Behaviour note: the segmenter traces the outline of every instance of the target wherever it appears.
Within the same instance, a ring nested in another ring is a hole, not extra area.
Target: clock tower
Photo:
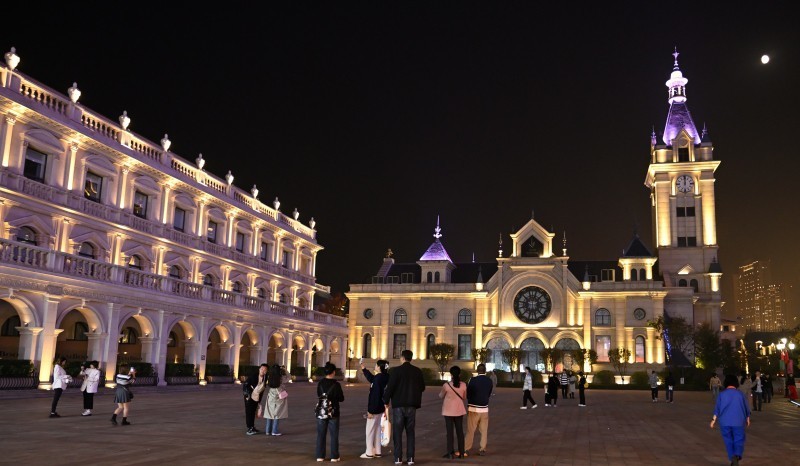
[[[651,136],[651,159],[645,182],[651,193],[654,242],[658,255],[659,269],[666,287],[684,287],[692,289],[693,315],[683,315],[689,323],[709,322],[715,330],[719,328],[721,300],[720,291],[721,269],[719,265],[715,209],[714,174],[721,162],[713,158],[713,146],[706,130],[698,132],[686,104],[686,80],[678,65],[678,51],[674,55],[673,69],[667,82],[669,109],[662,141],[658,141],[654,131]],[[665,310],[669,311],[669,304],[665,302]],[[676,305],[676,309],[687,307]]]

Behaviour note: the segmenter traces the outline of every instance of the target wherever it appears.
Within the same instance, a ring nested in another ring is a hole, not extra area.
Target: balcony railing
[[[154,274],[132,268],[119,266],[85,257],[54,251],[34,245],[0,238],[0,263],[13,265],[86,280],[114,284],[134,289],[180,296],[184,298],[200,301],[217,303],[234,308],[246,309],[310,322],[323,323],[339,327],[347,327],[345,318],[319,312],[299,307],[185,281],[176,278]]]

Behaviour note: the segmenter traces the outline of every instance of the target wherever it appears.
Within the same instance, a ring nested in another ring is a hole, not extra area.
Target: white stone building
[[[313,311],[314,295],[329,289],[316,283],[315,274],[318,245],[313,217],[304,226],[296,210],[291,217],[280,212],[277,197],[271,207],[259,201],[256,186],[249,193],[234,186],[231,172],[223,180],[203,170],[202,154],[192,164],[171,152],[167,134],[157,145],[129,130],[131,119],[125,111],[116,122],[79,105],[80,91],[75,84],[64,95],[15,70],[20,58],[12,50],[0,70],[0,322],[0,357],[33,360],[39,370],[40,387],[47,388],[56,355],[99,361],[107,379],[112,379],[118,360],[152,362],[163,384],[166,362],[195,363],[203,379],[207,363],[229,364],[236,375],[239,364],[256,364],[267,361],[311,368],[330,359],[343,367],[347,334],[346,319]]]
[[[455,263],[444,249],[438,224],[434,242],[416,263],[397,263],[388,255],[370,283],[350,285],[350,339],[358,357],[396,359],[402,349],[411,349],[419,358],[426,358],[427,348],[438,341],[455,345],[458,361],[470,361],[472,348],[487,347],[493,350],[490,363],[508,370],[499,350],[514,347],[524,350],[523,365],[545,370],[538,351],[544,347],[596,350],[600,361],[592,369],[609,369],[607,353],[610,348],[628,348],[631,352],[631,370],[657,369],[665,363],[665,344],[647,324],[660,316],[683,317],[691,324],[706,322],[719,329],[721,304],[720,287],[721,270],[717,261],[714,173],[720,162],[713,159],[713,148],[705,131],[699,134],[684,101],[686,80],[678,68],[677,53],[668,85],[670,107],[662,144],[652,136],[645,186],[649,188],[654,222],[655,255],[635,236],[620,257],[609,261],[577,262],[568,257],[565,238],[561,248],[553,244],[555,236],[533,219],[512,235],[511,253],[505,256],[501,246],[496,261],[489,263]],[[568,355],[554,367],[577,369]]]

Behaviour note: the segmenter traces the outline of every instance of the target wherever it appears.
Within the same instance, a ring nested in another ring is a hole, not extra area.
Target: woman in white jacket
[[[98,364],[97,360],[88,362],[89,367],[82,366],[80,374],[84,379],[81,389],[83,393],[83,403],[84,411],[82,412],[82,416],[92,416],[91,410],[93,409],[93,398],[95,393],[97,393],[100,379],[100,372],[97,368]]]
[[[52,387],[54,394],[49,417],[54,418],[60,417],[56,410],[58,403],[63,391],[72,380],[72,377],[67,374],[64,367],[68,359],[62,357],[58,359],[54,367],[53,378],[53,383]]]
[[[525,366],[525,376],[523,384],[523,404],[520,409],[527,409],[527,402],[528,400],[532,403],[532,408],[536,408],[537,405],[533,398],[531,394],[533,387],[533,383],[532,372],[529,366]]]

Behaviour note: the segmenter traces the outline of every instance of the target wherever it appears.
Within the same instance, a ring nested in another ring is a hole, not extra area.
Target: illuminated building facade
[[[655,255],[635,235],[620,257],[607,261],[574,261],[568,256],[565,237],[560,248],[554,232],[547,231],[533,218],[511,236],[511,248],[506,255],[501,246],[497,259],[491,263],[454,262],[445,250],[438,224],[430,248],[414,263],[397,263],[389,254],[370,283],[350,285],[350,339],[358,357],[395,359],[407,347],[424,360],[431,344],[443,342],[455,345],[457,361],[472,361],[472,348],[491,348],[490,364],[508,370],[501,356],[503,349],[520,348],[523,354],[522,364],[544,371],[545,367],[538,351],[551,347],[565,350],[594,349],[600,360],[592,369],[609,369],[608,352],[611,348],[629,349],[633,371],[655,368],[665,363],[665,347],[648,323],[662,316],[685,318],[689,324],[707,322],[714,328],[720,328],[720,281],[722,273],[717,257],[714,174],[720,162],[713,159],[713,147],[706,132],[697,130],[686,105],[686,80],[679,69],[676,52],[674,67],[667,83],[670,108],[661,143],[653,133],[645,185],[650,191],[654,227]],[[548,369],[590,369],[587,362],[580,368],[566,351],[564,358]]]
[[[787,317],[788,305],[786,289],[783,284],[774,284],[772,281],[770,263],[763,261],[755,261],[740,267],[735,281],[737,312],[742,319],[742,323],[747,331],[766,332],[778,331],[787,328]]]
[[[79,105],[80,91],[75,84],[64,95],[16,71],[19,58],[12,49],[0,71],[0,322],[0,357],[33,360],[39,371],[40,386],[47,388],[55,356],[99,361],[107,380],[112,380],[118,361],[142,361],[152,363],[162,384],[167,363],[194,363],[203,379],[207,364],[228,364],[236,377],[239,366],[266,362],[311,368],[330,359],[343,367],[347,330],[346,319],[313,311],[315,293],[330,291],[315,280],[318,245],[313,217],[303,225],[296,210],[290,217],[280,212],[277,197],[271,207],[260,202],[255,185],[249,192],[235,187],[231,172],[221,179],[204,170],[202,153],[192,164],[171,152],[167,134],[158,145],[130,131],[127,111],[116,122]]]

